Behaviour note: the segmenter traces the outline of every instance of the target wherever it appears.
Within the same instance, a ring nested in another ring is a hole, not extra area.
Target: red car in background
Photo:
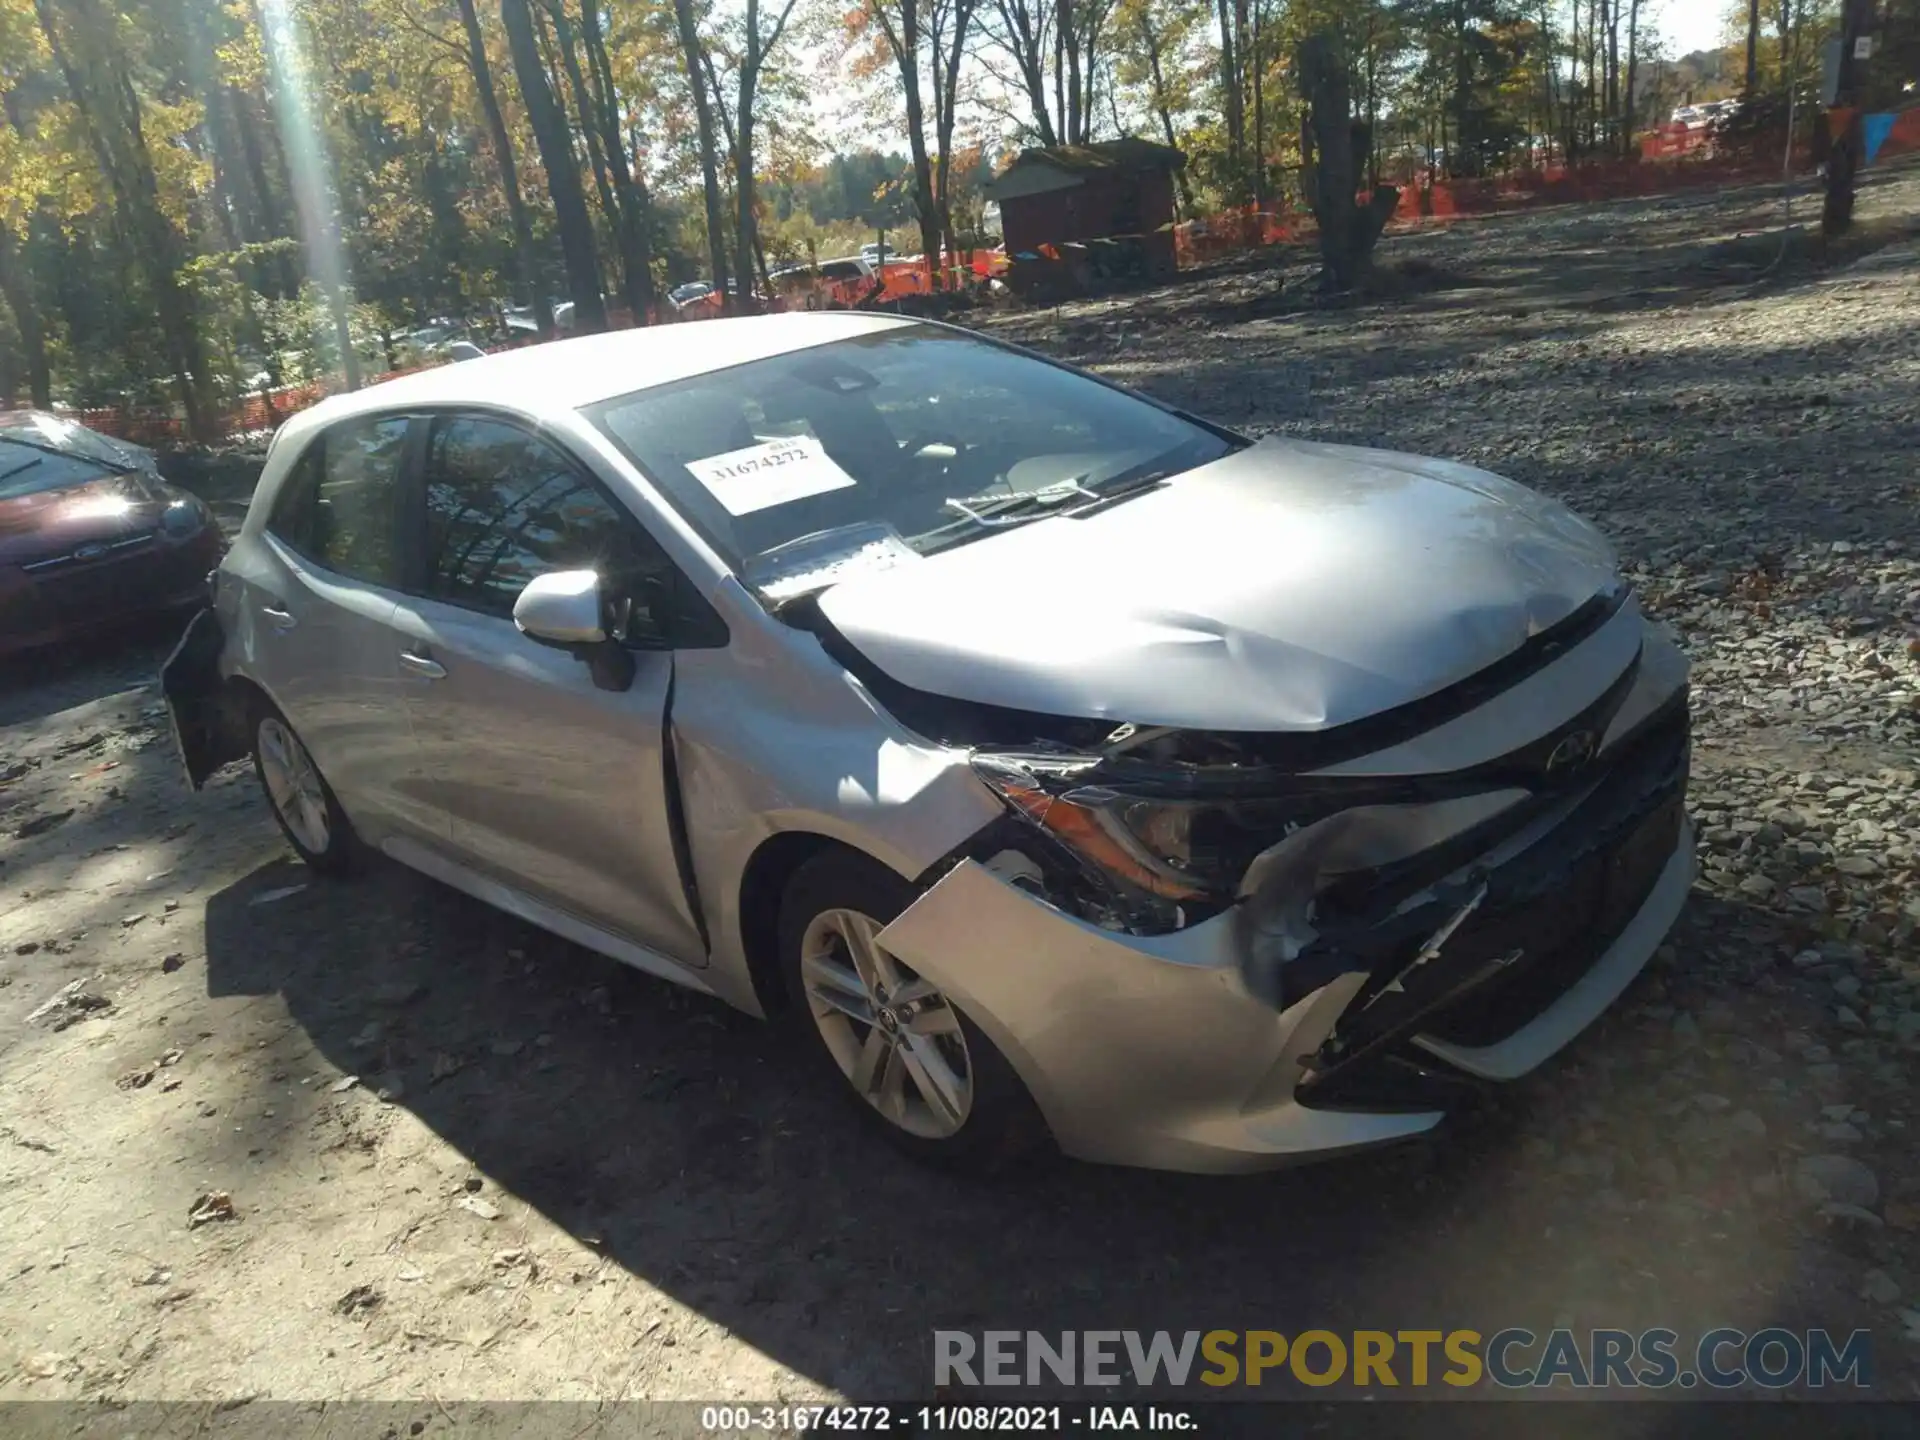
[[[42,411],[0,411],[0,657],[116,628],[146,617],[205,603],[207,578],[227,548],[215,518],[202,501],[161,478],[152,453]]]

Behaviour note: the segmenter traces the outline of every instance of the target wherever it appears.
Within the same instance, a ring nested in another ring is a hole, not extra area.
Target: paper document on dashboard
[[[711,492],[730,515],[740,516],[857,484],[827,453],[819,440],[811,435],[765,441],[752,446],[685,462],[686,469]]]

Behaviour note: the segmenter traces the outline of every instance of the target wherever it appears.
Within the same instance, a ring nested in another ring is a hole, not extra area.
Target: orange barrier
[[[1665,125],[1641,140],[1641,159],[1539,167],[1483,180],[1432,180],[1420,175],[1404,186],[1390,227],[1396,230],[1531,207],[1648,196],[1692,188],[1775,179],[1780,171],[1777,139],[1750,146],[1759,157],[1732,155],[1707,142],[1707,130]],[[895,302],[944,288],[977,286],[1006,275],[1012,258],[1003,250],[975,251],[936,288],[933,269],[922,256],[886,261],[877,276],[832,282],[818,278],[787,283],[760,307],[773,311],[854,307]],[[1185,268],[1268,246],[1311,241],[1316,231],[1311,215],[1291,208],[1284,200],[1264,211],[1248,205],[1160,228],[1172,231],[1177,264]],[[313,383],[247,396],[219,410],[212,428],[222,439],[265,430],[331,392],[327,384]],[[168,445],[186,441],[186,427],[177,406],[86,409],[61,412],[95,429],[140,443]],[[1920,106],[1889,116],[1871,116],[1880,157],[1920,150]],[[682,308],[658,301],[646,318],[656,324],[712,318],[722,313],[717,295]],[[628,329],[635,321],[629,310],[610,306],[609,326]],[[1062,250],[1047,244],[1026,258],[1062,259]],[[539,341],[531,337],[494,348],[505,349]],[[404,371],[374,377],[384,381]]]

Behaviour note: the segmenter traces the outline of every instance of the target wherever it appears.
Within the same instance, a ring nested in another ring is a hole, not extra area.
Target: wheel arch
[[[790,880],[805,865],[820,855],[837,852],[853,856],[894,873],[900,873],[868,850],[822,833],[808,830],[790,830],[773,834],[759,844],[743,869],[738,896],[738,915],[741,946],[754,996],[763,1014],[771,1018],[785,1011],[789,1001],[780,968],[779,943],[780,903]]]

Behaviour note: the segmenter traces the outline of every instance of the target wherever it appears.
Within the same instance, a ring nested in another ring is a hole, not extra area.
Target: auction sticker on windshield
[[[857,484],[853,476],[844,471],[826,452],[820,441],[811,435],[769,441],[685,463],[685,468],[713,494],[730,515],[740,516]]]

